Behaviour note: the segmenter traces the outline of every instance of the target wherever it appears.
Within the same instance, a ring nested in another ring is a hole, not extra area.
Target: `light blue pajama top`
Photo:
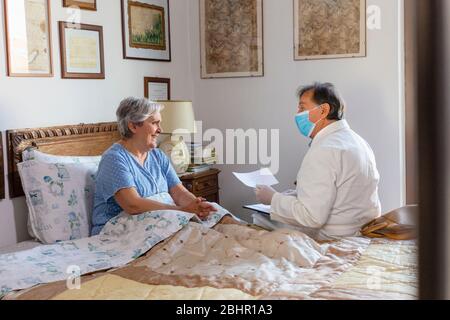
[[[91,236],[98,235],[106,223],[112,218],[118,215],[123,210],[115,200],[114,195],[122,189],[131,188],[135,188],[141,197],[146,198],[164,192],[169,192],[171,188],[181,183],[167,156],[159,149],[153,149],[149,152],[143,167],[137,159],[120,144],[115,143],[103,154],[96,177],[96,184],[94,200],[94,208],[92,218],[92,225]]]

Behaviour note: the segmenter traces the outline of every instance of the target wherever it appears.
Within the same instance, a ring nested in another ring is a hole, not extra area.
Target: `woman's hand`
[[[211,212],[216,212],[217,210],[211,203],[207,202],[204,198],[199,197],[187,205],[182,207],[181,208],[182,211],[193,213],[195,214],[201,219],[208,217]]]

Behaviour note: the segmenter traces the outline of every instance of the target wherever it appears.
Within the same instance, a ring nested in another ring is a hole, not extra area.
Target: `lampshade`
[[[162,123],[162,133],[171,134],[177,131],[183,133],[196,133],[195,118],[193,109],[192,102],[188,101],[157,101],[157,103],[164,105],[164,109],[161,111]]]

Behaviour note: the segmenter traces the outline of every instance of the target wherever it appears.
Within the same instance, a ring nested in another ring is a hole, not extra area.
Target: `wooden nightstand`
[[[219,203],[219,189],[218,175],[220,172],[220,170],[212,168],[204,172],[184,174],[179,177],[185,187],[192,193],[196,196],[205,198],[207,201]]]

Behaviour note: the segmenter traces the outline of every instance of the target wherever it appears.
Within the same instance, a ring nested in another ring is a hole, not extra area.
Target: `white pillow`
[[[29,227],[36,238],[42,242],[49,244],[61,241],[77,239],[89,237],[95,185],[95,177],[99,162],[74,163],[60,163],[48,164],[39,162],[35,160],[30,160],[18,164],[19,172],[29,211]]]
[[[62,156],[47,154],[35,149],[28,149],[22,152],[22,157],[23,161],[35,160],[40,162],[47,163],[59,163],[63,164],[68,163],[79,163],[94,162],[98,162],[101,160],[101,156]]]
[[[68,163],[79,163],[94,162],[98,162],[101,160],[101,156],[62,156],[47,154],[40,151],[36,149],[30,148],[22,151],[22,157],[23,161],[35,160],[39,162],[46,163],[59,163],[63,164]],[[37,236],[34,234],[30,219],[28,219],[27,223],[28,231],[31,237],[37,240]]]

